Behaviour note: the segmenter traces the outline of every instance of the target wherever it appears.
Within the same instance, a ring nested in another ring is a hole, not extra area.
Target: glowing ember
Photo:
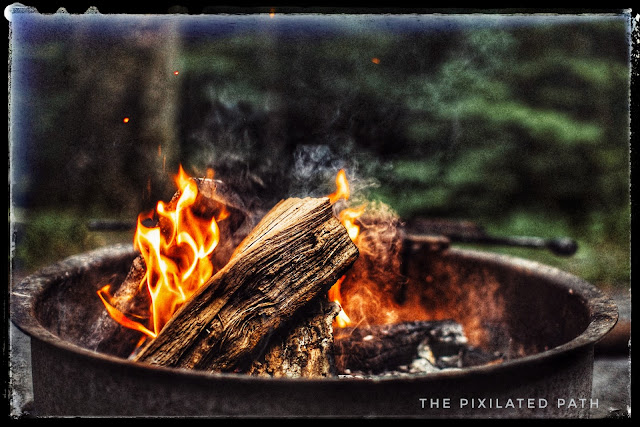
[[[123,119],[123,123],[128,123],[130,121],[129,117],[124,117]]]
[[[151,298],[150,315],[151,319],[150,324],[146,326],[127,317],[112,305],[108,285],[97,292],[112,318],[125,327],[137,330],[151,337],[155,337],[180,306],[190,298],[215,272],[210,256],[218,244],[219,240],[218,218],[204,219],[194,215],[191,209],[198,193],[197,185],[180,167],[179,172],[175,179],[180,195],[174,207],[159,201],[155,211],[159,220],[158,226],[150,227],[143,225],[144,220],[153,216],[153,212],[147,215],[142,214],[138,216],[138,223],[134,238],[134,247],[139,250],[146,264],[146,273],[139,286],[147,288]]]
[[[338,218],[345,227],[351,239],[355,243],[360,231],[360,227],[354,221],[361,216],[365,209],[365,205],[355,209],[348,208],[344,209],[339,213]],[[335,320],[335,326],[343,328],[351,324],[351,320],[342,307],[342,298],[340,292],[340,287],[346,276],[342,276],[331,288],[328,293],[328,298],[332,301],[336,302],[341,305],[341,309]],[[328,196],[331,203],[335,203],[341,199],[349,200],[350,192],[347,178],[344,170],[340,170],[336,177],[336,191]]]
[[[371,59],[371,62],[375,64],[380,64],[380,59],[376,57],[375,57]]]
[[[178,74],[179,76],[179,71],[177,70],[172,73],[177,76]]]

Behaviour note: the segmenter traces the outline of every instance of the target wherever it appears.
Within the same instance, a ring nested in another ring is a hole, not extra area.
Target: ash
[[[487,365],[501,363],[507,359],[506,355],[498,351],[491,352],[470,345],[461,325],[450,321],[446,326],[432,330],[429,337],[420,342],[415,349],[415,357],[410,364],[404,364],[392,367],[380,372],[366,372],[359,370],[346,369],[337,376],[341,378],[361,378],[359,379],[386,377],[406,377],[423,376],[446,371],[459,370],[474,366]]]

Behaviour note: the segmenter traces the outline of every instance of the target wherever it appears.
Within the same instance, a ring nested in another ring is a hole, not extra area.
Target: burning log
[[[338,373],[344,373],[354,371],[373,373],[379,373],[409,364],[417,357],[419,346],[425,342],[436,353],[445,355],[456,354],[467,341],[459,324],[450,320],[441,321],[417,321],[383,325],[375,325],[353,328],[344,328],[336,330],[334,334],[335,363]]]
[[[97,351],[122,357],[126,357],[132,352],[143,337],[139,331],[125,327],[121,323],[116,323],[109,311],[104,311],[94,325],[92,333],[85,338],[84,345]],[[150,296],[141,285],[146,272],[146,266],[142,257],[138,256],[133,261],[128,274],[106,306],[114,307],[117,311],[112,313],[124,313],[138,317],[149,317]],[[99,292],[101,298],[107,298],[108,285]]]
[[[283,332],[276,333],[271,340],[270,346],[262,357],[254,362],[248,373],[251,375],[277,377],[320,377],[335,376],[336,372],[333,351],[333,331],[332,324],[340,309],[339,305],[324,298],[320,298],[315,302],[310,304],[308,312],[302,316],[296,316],[293,322],[294,328],[283,328]]]
[[[243,370],[249,366],[268,343],[273,334],[285,325],[317,296],[326,293],[331,286],[356,260],[358,251],[344,228],[334,216],[328,199],[292,199],[280,202],[266,215],[235,251],[229,262],[180,308],[157,336],[140,351],[135,360],[158,365],[215,371]]]
[[[126,278],[115,291],[113,297],[109,298],[107,292],[108,288],[103,288],[99,294],[101,298],[110,300],[104,306],[117,309],[106,311],[96,321],[92,334],[85,338],[84,345],[98,351],[122,357],[128,357],[144,336],[135,327],[132,329],[114,321],[114,316],[124,313],[128,316],[139,318],[148,318],[150,302],[149,292],[143,282],[146,271],[144,257],[139,256],[134,260]],[[226,189],[222,182],[203,178],[193,178],[197,185],[198,194],[191,208],[193,213],[202,219],[218,218],[218,228],[221,242],[211,256],[212,263],[217,270],[221,269],[229,260],[234,250],[247,235],[253,224],[249,214],[238,197]],[[167,210],[174,210],[181,196],[181,191],[177,191],[167,206]],[[160,228],[168,228],[172,225],[162,216],[158,221]],[[121,316],[123,323],[128,324],[127,319]]]

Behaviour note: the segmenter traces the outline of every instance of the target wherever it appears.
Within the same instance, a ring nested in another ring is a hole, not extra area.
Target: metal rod
[[[441,242],[431,242],[437,234],[448,239],[452,242],[458,243],[503,246],[542,249],[546,249],[559,256],[571,256],[575,254],[578,248],[577,241],[567,237],[562,237],[551,239],[546,239],[538,237],[522,236],[511,236],[505,237],[491,236],[484,233],[480,234],[436,233],[416,233],[414,234],[406,234],[409,239],[419,243],[420,241],[425,239],[430,240],[426,243],[443,243]],[[125,231],[134,230],[136,226],[135,222],[130,221],[106,219],[94,219],[89,221],[88,228],[91,231]]]
[[[87,224],[87,228],[91,231],[130,231],[135,230],[137,223],[136,221],[119,220],[107,219],[91,219]],[[155,227],[158,221],[148,218],[144,220],[141,223],[147,227]]]
[[[490,236],[486,235],[478,236],[466,236],[453,234],[447,236],[452,242],[476,244],[483,244],[500,246],[521,247],[526,248],[547,249],[556,255],[561,256],[571,256],[575,254],[578,248],[577,241],[567,237],[562,237],[551,239],[546,239],[538,237],[521,236],[503,237]]]

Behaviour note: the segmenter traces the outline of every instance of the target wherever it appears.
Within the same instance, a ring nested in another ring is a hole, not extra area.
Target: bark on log
[[[418,345],[425,340],[432,348],[440,346],[440,351],[444,351],[443,346],[459,347],[466,342],[461,326],[456,322],[449,320],[441,321],[416,321],[385,325],[374,325],[362,327],[337,329],[334,333],[335,360],[337,372],[341,374],[349,371],[358,371],[372,373],[378,373],[394,369],[398,366],[408,364],[417,356]]]
[[[358,250],[349,237],[346,230],[334,216],[328,198],[284,199],[270,211],[239,246],[229,262],[176,313],[161,332],[136,357],[137,361],[159,365],[213,371],[246,370],[261,350],[267,346],[270,337],[319,294],[325,294],[333,284],[353,263],[358,255]]]
[[[333,331],[332,322],[340,310],[340,306],[336,303],[329,301],[324,295],[316,301],[309,304],[309,310],[292,320],[293,328],[286,327],[272,337],[270,344],[265,354],[255,361],[249,370],[248,374],[257,376],[280,377],[321,377],[336,376],[336,372],[333,351]]]

